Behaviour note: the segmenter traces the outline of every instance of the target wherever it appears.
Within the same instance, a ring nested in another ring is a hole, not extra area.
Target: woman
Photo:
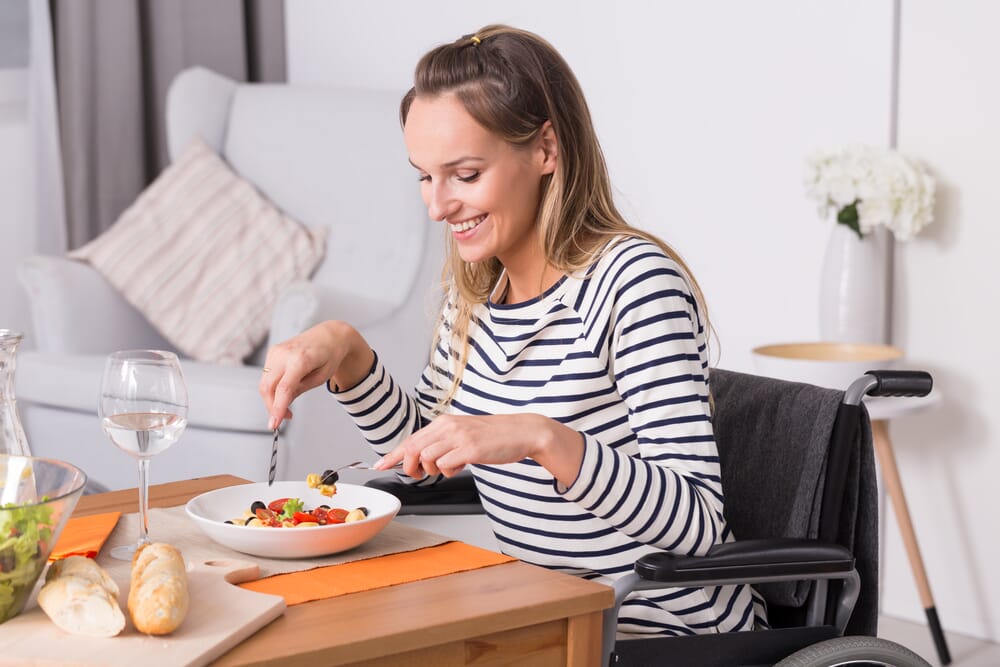
[[[629,226],[615,208],[605,164],[579,83],[560,55],[537,35],[503,26],[492,26],[428,52],[416,67],[415,84],[400,104],[405,140],[431,218],[449,225],[449,257],[445,271],[446,298],[429,364],[412,397],[399,388],[357,330],[343,322],[326,322],[270,350],[260,388],[275,428],[289,413],[290,402],[305,390],[326,383],[380,455],[383,470],[401,461],[405,473],[423,485],[470,467],[502,550],[523,560],[589,578],[608,580],[630,571],[638,557],[656,549],[695,555],[731,538],[724,519],[718,457],[710,420],[706,314],[700,291],[681,260],[664,242]],[[632,597],[622,608],[618,629],[624,633],[686,634],[751,629],[755,620],[753,594],[747,585],[647,592]]]

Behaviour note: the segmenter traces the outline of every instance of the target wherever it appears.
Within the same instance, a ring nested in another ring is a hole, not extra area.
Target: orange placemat
[[[67,522],[49,557],[50,562],[56,560],[74,555],[78,555],[95,558],[119,520],[122,512],[110,512],[80,517],[71,517]]]
[[[283,596],[287,605],[291,605],[410,582],[515,561],[515,558],[459,542],[449,542],[437,546],[303,571],[277,575],[239,585],[249,590]]]

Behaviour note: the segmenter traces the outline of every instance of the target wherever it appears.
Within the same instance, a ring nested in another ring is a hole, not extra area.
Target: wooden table
[[[613,592],[609,587],[520,562],[514,562],[436,578],[292,606],[281,617],[213,663],[220,666],[253,665],[309,666],[328,665],[437,667],[450,665],[599,666],[601,661],[601,611],[613,605]],[[150,486],[150,506],[169,507],[183,504],[191,497],[213,489],[247,482],[241,478],[225,475]],[[137,507],[137,491],[126,490],[81,497],[74,515],[79,516],[111,511],[134,512]]]

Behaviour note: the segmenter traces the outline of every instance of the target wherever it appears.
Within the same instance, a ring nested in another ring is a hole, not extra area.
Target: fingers
[[[464,460],[465,458],[459,450],[451,450],[435,460],[434,464],[441,474],[449,478],[455,476],[465,468],[468,462]]]
[[[269,415],[268,428],[273,429],[278,427],[282,420],[292,418],[291,404],[301,391],[299,387],[301,383],[289,381],[295,375],[279,365],[278,361],[273,361],[271,366],[266,366],[259,383],[258,389]]]
[[[269,351],[268,358],[262,371],[258,386],[258,391],[263,400],[264,404],[269,416],[268,429],[275,429],[280,421],[276,419],[275,410],[277,409],[275,405],[275,390],[278,382],[281,376],[281,369],[277,367],[277,362],[272,358],[272,354]],[[285,411],[277,414],[283,414],[288,411],[286,406]]]
[[[268,428],[273,429],[278,427],[283,419],[291,418],[290,406],[297,394],[297,381],[293,384],[289,379],[295,371],[290,372],[286,367],[286,363],[279,351],[273,349],[269,352],[266,364],[262,373],[258,388],[269,415]]]
[[[330,368],[334,363],[331,344],[323,327],[315,327],[306,332],[272,347],[268,352],[258,389],[269,415],[269,428],[276,428],[282,420],[291,417],[290,407],[295,398],[305,391],[323,383],[330,376]]]
[[[416,458],[407,455],[407,447],[402,444],[389,453],[385,455],[377,462],[373,465],[373,469],[378,470],[389,470],[401,462],[403,463],[403,472],[414,479],[421,479],[427,475],[418,457]]]
[[[409,436],[402,443],[379,462],[376,469],[387,469],[402,461],[405,474],[418,479],[427,476],[443,475],[450,477],[462,470],[469,461],[465,460],[463,452],[456,449],[456,441],[448,437],[447,433],[431,424]]]
[[[373,469],[378,470],[388,470],[403,460],[403,446],[399,446],[384,456],[374,464]]]
[[[423,469],[430,475],[442,475],[446,477],[452,477],[462,471],[469,462],[464,448],[455,449],[440,447],[429,447],[421,451],[420,460]]]

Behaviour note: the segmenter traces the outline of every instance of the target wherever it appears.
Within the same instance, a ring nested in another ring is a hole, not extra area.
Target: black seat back
[[[809,385],[716,369],[709,376],[714,400],[713,424],[720,455],[726,518],[737,539],[779,537],[820,538],[840,543],[853,551],[862,580],[862,592],[847,631],[852,634],[874,634],[877,620],[877,503],[870,425],[864,408],[843,408],[843,392]],[[806,581],[758,585],[757,590],[768,600],[770,620],[775,627],[801,624],[804,614],[803,608],[812,584]],[[824,494],[828,472],[842,470],[835,492]]]

